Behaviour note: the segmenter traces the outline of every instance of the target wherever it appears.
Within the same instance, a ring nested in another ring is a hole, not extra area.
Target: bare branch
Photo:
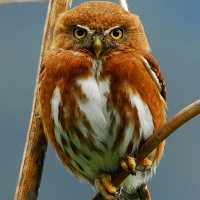
[[[119,3],[121,7],[125,9],[126,11],[130,11],[129,10],[128,4],[126,0],[118,0]]]
[[[42,175],[44,161],[45,157],[45,153],[47,148],[47,141],[44,134],[42,124],[40,107],[39,100],[39,91],[38,87],[39,83],[39,78],[42,71],[42,63],[43,57],[51,44],[54,26],[59,14],[65,10],[68,9],[71,2],[71,0],[52,0],[49,6],[46,21],[44,32],[42,47],[41,52],[35,89],[33,103],[32,111],[28,133],[24,151],[20,173],[18,181],[18,184],[16,189],[15,200],[20,200],[24,199],[29,200],[37,199],[38,194],[38,190],[40,186],[40,183]]]
[[[200,114],[200,100],[198,100],[185,108],[178,113],[169,120],[161,127],[156,131],[154,133],[139,150],[138,155],[135,157],[136,161],[136,165],[138,165],[164,140],[177,129],[191,119],[197,115]],[[112,177],[112,181],[115,186],[119,186],[126,178],[129,174],[129,173],[119,168],[116,173]],[[89,200],[102,200],[102,195],[98,192]]]

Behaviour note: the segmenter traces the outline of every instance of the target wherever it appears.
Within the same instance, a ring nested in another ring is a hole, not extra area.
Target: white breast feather
[[[80,85],[81,86],[84,93],[88,98],[90,100],[87,102],[82,102],[80,99],[78,102],[80,109],[87,117],[93,129],[96,134],[97,139],[105,138],[106,133],[107,135],[108,129],[106,119],[103,112],[101,99],[102,97],[99,87],[94,77],[91,77],[87,79],[82,79],[77,81],[78,85]]]
[[[153,132],[154,128],[153,119],[149,109],[146,103],[143,102],[139,95],[140,94],[130,94],[131,103],[132,107],[134,107],[136,106],[138,111],[138,115],[140,120],[140,136],[145,139],[145,140],[149,138]]]

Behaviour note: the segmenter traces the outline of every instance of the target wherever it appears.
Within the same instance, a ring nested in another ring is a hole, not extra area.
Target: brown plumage
[[[157,62],[149,53],[150,48],[144,32],[143,27],[138,17],[124,10],[116,4],[108,2],[88,2],[78,6],[71,10],[61,14],[57,22],[51,47],[46,56],[43,62],[44,72],[41,78],[40,91],[40,97],[42,116],[45,132],[66,168],[68,168],[79,178],[83,177],[93,184],[97,181],[98,188],[103,188],[101,191],[107,199],[112,199],[116,192],[110,192],[111,185],[107,186],[103,184],[101,174],[113,174],[119,166],[122,159],[126,160],[139,148],[141,144],[151,136],[153,132],[161,126],[165,121],[165,105],[166,91],[164,82]],[[123,184],[126,190],[139,186],[145,182],[154,172],[163,152],[164,141],[150,155],[148,159],[152,161],[152,166],[144,172],[136,171],[136,176],[130,176]],[[139,169],[144,167],[139,166]]]

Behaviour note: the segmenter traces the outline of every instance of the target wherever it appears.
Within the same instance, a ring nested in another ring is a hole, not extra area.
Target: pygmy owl
[[[164,142],[159,145],[144,161],[141,165],[135,169],[134,153],[137,153],[138,148],[165,122],[165,102],[166,94],[165,85],[157,62],[149,53],[150,48],[141,23],[139,17],[126,11],[118,5],[110,2],[86,2],[60,15],[55,27],[52,44],[43,62],[44,71],[41,77],[40,90],[40,98],[42,117],[45,133],[64,165],[68,168],[79,178],[84,178],[92,184],[97,186],[107,200],[118,197],[120,190],[112,185],[110,177],[121,165],[124,170],[132,172],[135,176],[129,176],[122,184],[123,188],[127,190],[138,187],[149,179],[155,171],[163,152]]]

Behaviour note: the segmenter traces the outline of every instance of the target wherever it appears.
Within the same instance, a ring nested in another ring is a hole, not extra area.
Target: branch
[[[200,114],[200,100],[198,100],[185,108],[178,113],[169,120],[161,127],[157,130],[154,133],[145,143],[139,150],[137,156],[135,157],[136,161],[136,165],[138,165],[164,140],[177,129],[191,119],[197,115]],[[112,176],[112,181],[115,186],[119,186],[126,178],[129,174],[129,173],[119,168],[116,173]],[[98,192],[94,194],[90,200],[101,200],[103,199],[101,194],[99,193],[101,192]]]
[[[42,61],[44,56],[51,44],[54,26],[59,14],[65,10],[69,10],[71,0],[52,0],[49,4],[49,6],[45,26],[42,46],[37,76],[33,102],[32,111],[27,137],[20,171],[17,188],[16,189],[15,200],[20,200],[24,199],[29,200],[33,200],[37,199],[39,189],[42,175],[43,168],[47,146],[47,141],[43,131],[41,116],[40,106],[39,99],[39,91],[38,87],[39,83],[39,78],[42,71]]]
[[[120,6],[126,10],[127,11],[129,11],[129,9],[128,5],[127,0],[118,0]]]

